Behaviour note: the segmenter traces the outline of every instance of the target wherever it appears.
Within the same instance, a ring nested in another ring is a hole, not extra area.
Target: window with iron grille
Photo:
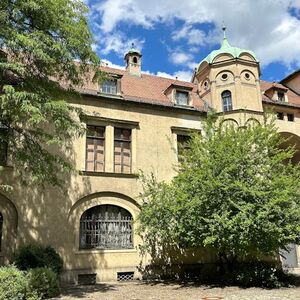
[[[0,252],[2,249],[2,236],[3,222],[3,216],[1,212],[0,213]]]
[[[117,80],[115,79],[111,80],[107,80],[102,83],[100,90],[102,93],[109,94],[117,94],[118,91],[117,86]]]
[[[176,91],[175,98],[176,100],[176,104],[186,106],[190,103],[188,103],[189,101],[189,93],[185,91]]]
[[[124,249],[133,248],[133,241],[132,218],[131,214],[126,210],[120,207],[113,205],[99,205],[89,209],[82,214],[80,221],[80,249]]]
[[[223,110],[224,112],[228,111],[231,111],[232,109],[232,99],[231,92],[227,90],[221,93],[223,94],[221,94],[222,100]]]
[[[105,149],[105,127],[88,125],[87,127],[86,142],[86,171],[102,172],[104,171]]]
[[[131,173],[131,129],[118,128],[114,128],[114,172],[119,173]]]
[[[0,123],[0,164],[1,166],[5,166],[7,165],[8,147],[8,142],[9,134],[8,136],[9,131],[8,127]]]

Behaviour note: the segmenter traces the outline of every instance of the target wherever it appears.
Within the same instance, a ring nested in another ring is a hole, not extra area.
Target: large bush
[[[43,268],[34,268],[36,269],[31,269],[28,274],[28,276],[29,286],[30,290],[35,291],[42,299],[54,297],[59,295],[59,286],[57,276],[51,269]]]
[[[54,271],[58,275],[62,273],[63,267],[63,262],[61,258],[57,252],[53,248],[49,246],[44,246],[35,244],[26,245],[22,246],[17,250],[13,256],[13,263],[21,270],[27,270],[35,268],[48,268]]]
[[[28,283],[28,279],[25,272],[18,270],[16,267],[13,266],[9,267],[0,267],[0,300],[38,300],[40,299],[35,292],[30,289]]]

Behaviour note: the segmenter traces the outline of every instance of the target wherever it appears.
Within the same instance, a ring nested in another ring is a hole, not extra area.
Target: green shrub
[[[43,298],[42,299],[54,297],[59,295],[59,286],[58,281],[57,274],[52,271],[51,269],[45,268],[36,268],[30,270],[27,276],[28,276],[28,284],[31,291],[35,291],[39,297]]]
[[[21,270],[27,270],[35,268],[49,268],[53,270],[57,275],[61,274],[63,267],[63,262],[61,258],[57,252],[53,248],[49,246],[44,246],[35,244],[26,245],[22,246],[14,253],[13,258],[13,263]]]
[[[28,279],[25,272],[19,270],[13,266],[7,267],[0,267],[0,300],[38,300],[40,299],[35,292],[32,292],[29,288],[28,283]]]

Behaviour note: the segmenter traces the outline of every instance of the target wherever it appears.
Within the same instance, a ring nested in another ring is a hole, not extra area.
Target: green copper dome
[[[250,55],[258,62],[257,58],[254,52],[252,51],[243,49],[236,47],[231,46],[228,41],[225,34],[225,30],[223,28],[224,32],[224,38],[221,46],[220,49],[212,51],[207,57],[200,62],[199,66],[204,62],[211,64],[216,57],[221,54],[228,54],[232,56],[234,57],[232,58],[237,58],[243,53],[249,54]]]

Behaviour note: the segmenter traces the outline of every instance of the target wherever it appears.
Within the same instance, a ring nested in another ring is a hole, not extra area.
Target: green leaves
[[[140,233],[146,240],[150,237],[159,245],[183,242],[190,246],[206,246],[231,256],[237,256],[241,258],[251,255],[257,256],[274,254],[280,248],[284,248],[287,244],[299,242],[300,233],[299,229],[300,217],[300,182],[295,179],[300,178],[300,164],[293,165],[291,161],[295,153],[293,147],[282,149],[283,139],[277,132],[273,124],[258,125],[253,127],[244,129],[224,128],[220,129],[214,121],[209,120],[205,125],[205,130],[202,136],[194,135],[191,140],[189,146],[186,150],[177,175],[170,184],[158,183],[153,179],[147,181],[141,198],[147,198],[147,205],[143,205],[140,217]],[[163,216],[167,216],[167,221],[162,221]]]
[[[9,129],[9,155],[14,166],[21,174],[23,179],[28,178],[41,182],[53,184],[59,184],[58,174],[72,170],[72,163],[69,157],[65,156],[66,150],[73,138],[82,133],[83,129],[79,121],[80,109],[73,107],[70,103],[72,99],[80,97],[73,88],[82,85],[86,78],[94,74],[95,81],[99,76],[99,59],[92,49],[93,39],[87,24],[87,6],[80,0],[55,0],[51,1],[43,0],[3,0],[0,4],[0,75],[0,119]],[[51,152],[48,145],[52,145]]]

